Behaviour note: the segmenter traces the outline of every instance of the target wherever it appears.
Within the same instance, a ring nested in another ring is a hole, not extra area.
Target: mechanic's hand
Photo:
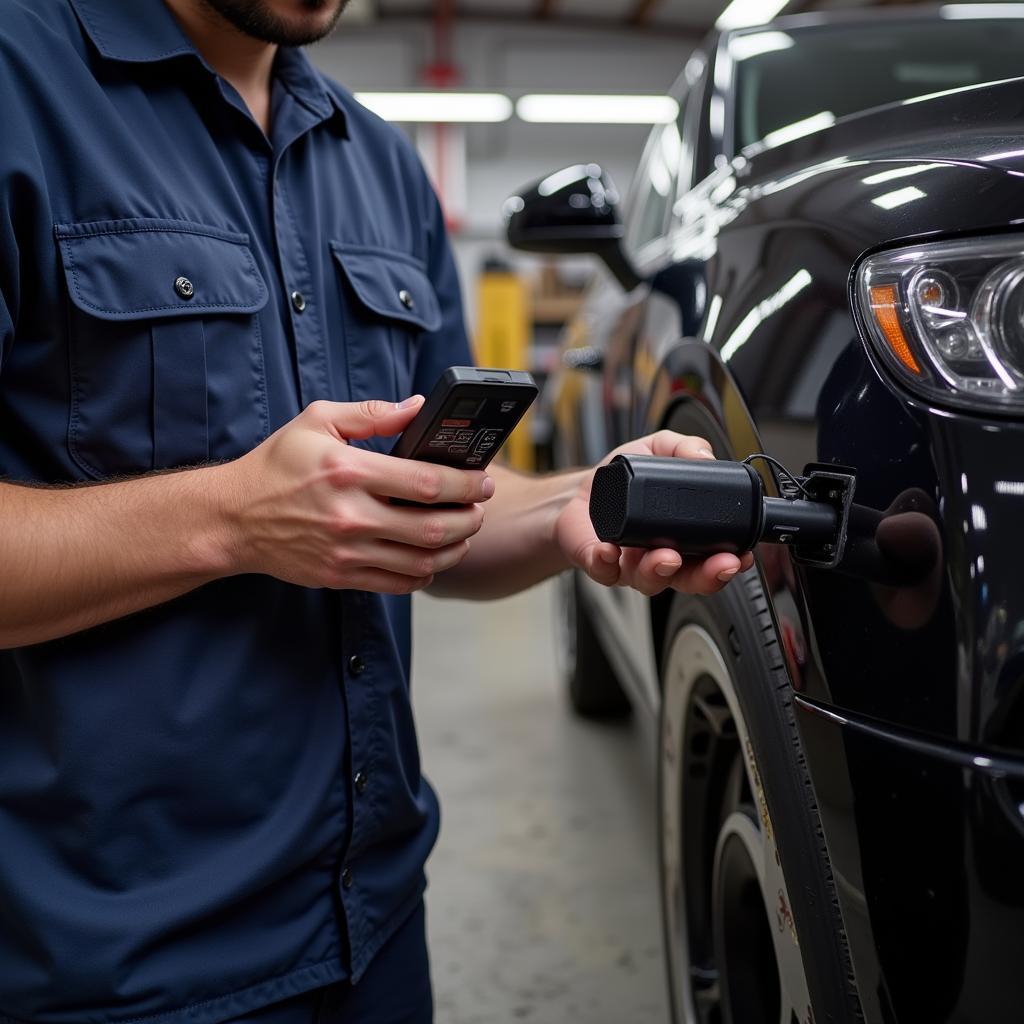
[[[264,573],[302,586],[368,590],[385,593],[408,593],[430,585],[434,574],[458,565],[469,549],[469,540],[480,528],[484,512],[480,504],[492,495],[495,483],[481,471],[467,471],[374,453],[349,445],[347,441],[398,434],[411,422],[424,400],[419,395],[398,405],[381,401],[353,403],[316,402],[242,458],[220,467],[228,491],[234,571]],[[457,504],[456,508],[419,508],[389,504],[390,497],[434,504]]]
[[[601,584],[629,586],[648,596],[653,596],[668,588],[689,593],[709,594],[720,590],[740,571],[752,566],[753,556],[749,552],[740,557],[726,553],[718,553],[702,559],[690,555],[685,559],[676,551],[669,549],[646,550],[620,547],[597,539],[589,514],[589,506],[593,472],[587,474],[579,489],[560,514],[556,527],[558,543],[571,562]],[[621,446],[607,456],[602,466],[618,454],[635,454],[694,459],[714,457],[709,443],[704,439],[664,430]]]

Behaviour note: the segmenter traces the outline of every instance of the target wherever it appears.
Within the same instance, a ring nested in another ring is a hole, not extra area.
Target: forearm
[[[107,484],[54,488],[0,484],[0,650],[60,637],[159,604],[230,572],[225,515],[220,504],[220,467],[208,467]]]
[[[495,494],[487,504],[482,528],[472,540],[469,554],[459,565],[437,576],[429,591],[437,596],[495,599],[521,591],[568,568],[568,560],[555,541],[555,525],[558,515],[578,489],[587,471],[579,470],[541,476],[521,474],[493,464],[488,470],[496,484]]]

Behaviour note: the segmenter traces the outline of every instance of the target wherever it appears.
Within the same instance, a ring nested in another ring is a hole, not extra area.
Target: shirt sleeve
[[[16,315],[20,256],[11,215],[14,204],[8,169],[0,153],[0,376],[14,340],[14,319]],[[0,82],[0,105],[5,98],[3,88]]]
[[[0,293],[0,373],[2,373],[3,366],[6,354],[13,340],[13,323],[6,302],[2,293]]]
[[[460,284],[442,211],[436,196],[428,184],[426,198],[429,208],[428,219],[428,263],[427,272],[438,298],[442,319],[441,326],[435,331],[426,333],[421,337],[416,365],[413,377],[413,393],[428,394],[446,368],[455,365],[473,365],[474,361],[465,327],[463,305]]]
[[[6,183],[0,180],[0,375],[14,340],[14,321],[16,313],[18,274],[20,257],[11,221]],[[4,171],[0,167],[0,175]]]
[[[15,228],[15,212],[19,207],[31,209],[31,205],[16,195],[17,181],[25,176],[21,171],[24,152],[35,150],[24,103],[20,101],[11,85],[9,71],[3,54],[0,58],[0,107],[4,112],[3,145],[0,149],[0,376],[14,341],[14,324],[18,314],[21,255]]]

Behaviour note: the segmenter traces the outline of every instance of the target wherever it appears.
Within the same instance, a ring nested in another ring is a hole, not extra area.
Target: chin
[[[284,45],[304,45],[314,42],[328,34],[334,28],[347,0],[205,0],[207,5],[246,34],[268,42]]]
[[[333,23],[346,0],[260,0],[259,5],[264,7],[270,15],[277,18],[284,24],[294,29],[314,29],[327,26]]]

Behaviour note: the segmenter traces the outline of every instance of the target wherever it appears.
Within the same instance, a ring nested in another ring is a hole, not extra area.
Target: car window
[[[1024,20],[897,22],[843,26],[841,31],[824,27],[783,32],[770,30],[735,35],[728,44],[736,69],[733,133],[735,152],[764,139],[789,132],[803,124],[828,124],[842,116],[900,100],[1024,74]]]
[[[680,113],[678,119],[654,130],[649,138],[633,187],[633,197],[627,231],[627,246],[635,251],[641,249],[665,233],[670,208],[674,200],[680,175],[688,176],[690,163],[683,139],[683,124],[686,106],[685,97],[680,100]]]

